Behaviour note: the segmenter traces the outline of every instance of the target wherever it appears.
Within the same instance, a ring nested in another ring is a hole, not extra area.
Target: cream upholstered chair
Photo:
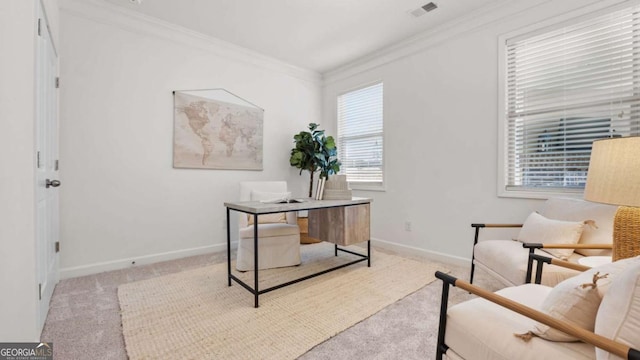
[[[640,282],[640,257],[630,258],[591,268],[543,256],[531,255],[546,264],[577,267],[586,272],[565,280],[553,288],[537,283],[508,287],[493,293],[444,273],[437,272],[436,276],[443,281],[443,286],[436,359],[462,360],[511,359],[527,360],[540,359],[595,359],[599,360],[640,359]],[[448,308],[449,289],[451,285],[479,296]]]
[[[571,222],[582,222],[588,219],[593,225],[585,225],[577,243],[570,244],[566,247],[562,248],[562,244],[554,243],[551,238],[535,238],[530,248],[523,247],[524,240],[494,239],[489,238],[479,241],[480,230],[487,228],[519,228],[524,224],[471,224],[475,229],[475,235],[470,278],[472,284],[476,267],[500,282],[506,286],[514,286],[524,284],[530,269],[528,258],[530,249],[541,255],[560,258],[553,253],[555,249],[576,249],[569,251],[568,261],[578,263],[581,258],[588,256],[610,256],[613,236],[613,222],[617,207],[615,206],[568,198],[550,198],[545,203],[539,214],[551,221],[555,220]],[[552,265],[546,267],[542,277],[542,285],[554,286],[564,280],[577,274],[575,270]],[[547,231],[544,235],[551,235],[552,231]],[[515,238],[521,236],[514,233]]]
[[[285,213],[258,215],[258,269],[264,269],[300,265],[300,232],[297,222],[297,215],[295,211]],[[253,215],[239,213],[238,223],[239,227],[239,237],[236,266],[236,270],[243,271],[254,270],[254,234]],[[240,183],[240,201],[258,201],[291,196],[287,191],[287,185],[285,181],[248,181]]]

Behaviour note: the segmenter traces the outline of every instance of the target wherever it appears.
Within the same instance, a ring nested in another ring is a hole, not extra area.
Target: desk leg
[[[258,215],[254,213],[254,272],[254,292],[255,308],[259,307],[259,289],[258,278],[259,280],[258,271],[258,260],[259,262],[258,255]]]
[[[371,267],[371,257],[370,244],[370,240],[368,240],[367,243],[367,261],[368,267]]]
[[[334,248],[335,256],[338,256],[338,245],[336,244],[334,244]]]
[[[226,207],[226,214],[227,246],[227,259],[228,281],[228,286],[232,286],[231,271],[231,260],[230,239],[230,209]]]

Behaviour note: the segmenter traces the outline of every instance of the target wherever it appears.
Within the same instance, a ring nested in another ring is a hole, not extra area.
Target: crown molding
[[[130,32],[174,42],[183,45],[199,48],[210,52],[218,56],[267,70],[277,72],[318,85],[322,85],[322,78],[320,73],[310,70],[298,67],[226,41],[200,33],[172,23],[139,13],[123,7],[100,0],[60,0],[60,9],[63,13],[119,28]]]
[[[344,65],[323,73],[323,84],[327,85],[386,64],[418,53],[452,38],[475,31],[506,18],[519,15],[546,3],[555,2],[562,6],[569,2],[557,0],[497,0],[489,5],[453,21],[424,32],[393,45],[379,50]],[[578,8],[570,9],[553,17],[553,19],[545,19],[535,24],[529,25],[524,28],[533,28],[542,26],[551,21],[559,21],[574,16],[587,13],[612,6],[624,4],[639,4],[639,0],[577,0],[573,3],[583,1]]]
[[[514,16],[553,0],[529,0],[525,1],[505,0],[497,0],[489,5],[461,17],[454,21],[448,22],[437,27],[424,32],[393,45],[374,52],[337,68],[323,73],[324,86],[329,84],[354,75],[415,54],[437,45],[449,39],[472,32],[508,17]]]

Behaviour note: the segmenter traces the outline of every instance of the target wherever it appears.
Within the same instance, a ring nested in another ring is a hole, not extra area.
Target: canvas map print
[[[179,168],[225,169],[246,170],[262,170],[263,154],[263,110],[254,106],[246,106],[238,104],[176,91],[174,95],[174,167]]]

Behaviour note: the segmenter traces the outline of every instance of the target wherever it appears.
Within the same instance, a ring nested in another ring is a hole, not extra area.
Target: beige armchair
[[[443,285],[436,359],[466,360],[507,359],[531,360],[536,359],[640,359],[640,267],[640,257],[632,258],[592,269],[546,257],[532,254],[532,258],[547,266],[567,266],[587,272],[553,288],[538,284],[527,284],[506,288],[493,293],[444,273],[438,271],[435,276],[443,281]],[[599,288],[593,287],[592,291],[600,293],[600,302],[593,303],[594,314],[584,310],[588,305],[576,303],[576,298],[588,291],[581,283],[589,283],[594,274],[607,274],[610,283]],[[450,286],[454,286],[474,294],[479,297],[450,307],[447,306]],[[574,340],[549,340],[544,338],[549,331],[528,336],[527,331],[536,333],[544,325],[560,331]],[[581,289],[578,296],[567,293],[567,289]],[[568,312],[565,316],[556,314],[558,309]],[[549,310],[551,302],[556,302],[555,309]],[[590,320],[593,325],[592,329],[586,329]]]
[[[571,249],[566,260],[573,263],[579,263],[581,258],[591,256],[610,256],[613,238],[613,218],[618,207],[570,198],[551,198],[546,201],[539,214],[550,220],[573,222],[579,222],[588,221],[590,225],[585,225],[577,243],[571,244],[551,243],[550,239],[542,237],[523,245],[522,241],[510,239],[490,239],[480,239],[480,229],[513,228],[518,232],[523,224],[472,224],[475,230],[475,236],[470,276],[470,280],[472,284],[476,267],[500,282],[506,286],[514,286],[526,283],[532,272],[531,264],[528,260],[529,253],[534,253],[561,259],[552,253],[560,249]],[[546,267],[541,279],[543,285],[553,286],[564,280],[577,274],[575,270],[552,265]],[[513,235],[514,239],[518,237],[518,233],[514,231]]]
[[[300,254],[300,230],[297,224],[297,215],[296,212],[258,215],[258,270],[299,265],[301,261]],[[253,217],[240,212],[238,220],[239,231],[236,269],[240,271],[247,271],[254,270],[254,232]],[[291,197],[287,190],[287,185],[285,181],[248,181],[240,183],[240,201],[249,201],[272,200],[276,198]]]

